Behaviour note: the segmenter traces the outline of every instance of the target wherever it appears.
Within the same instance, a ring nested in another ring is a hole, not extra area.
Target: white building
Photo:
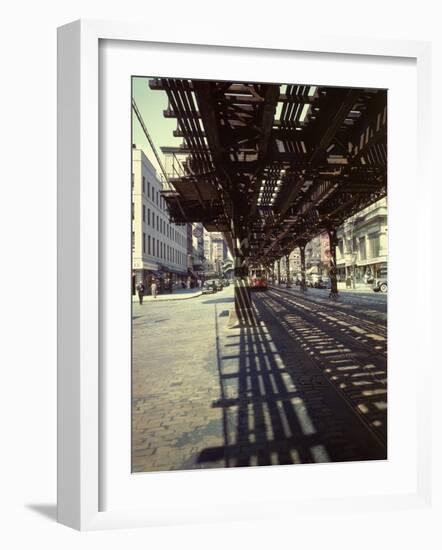
[[[351,217],[337,231],[338,245],[336,253],[338,272],[341,279],[348,277],[353,278],[357,282],[362,282],[376,275],[380,269],[387,265],[388,257],[387,211],[387,198],[380,200]]]
[[[134,293],[136,284],[141,280],[148,288],[153,278],[158,278],[161,284],[168,279],[175,281],[187,278],[187,226],[170,223],[165,200],[160,194],[163,189],[162,183],[157,176],[155,169],[142,150],[133,145],[132,156],[132,263],[133,277],[132,284]]]

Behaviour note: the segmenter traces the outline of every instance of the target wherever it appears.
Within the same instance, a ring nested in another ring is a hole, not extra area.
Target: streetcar
[[[250,275],[250,286],[251,290],[268,290],[267,279],[265,275],[265,271],[261,269],[257,268],[252,268]]]

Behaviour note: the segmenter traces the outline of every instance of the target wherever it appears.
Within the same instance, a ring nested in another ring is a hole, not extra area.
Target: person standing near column
[[[139,300],[139,304],[141,305],[143,304],[143,300],[145,289],[145,287],[142,281],[140,281],[137,286],[136,288],[138,295]]]

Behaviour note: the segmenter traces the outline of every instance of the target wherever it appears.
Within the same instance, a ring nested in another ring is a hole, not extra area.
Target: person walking
[[[145,289],[145,287],[142,281],[140,281],[137,286],[136,288],[138,295],[139,300],[139,304],[141,305],[143,304],[143,300]]]
[[[154,298],[158,297],[157,296],[157,284],[155,280],[156,279],[154,279],[151,284],[151,293]]]

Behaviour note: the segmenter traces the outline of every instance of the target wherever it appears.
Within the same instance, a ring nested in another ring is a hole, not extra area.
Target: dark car
[[[330,281],[327,279],[319,279],[315,284],[315,288],[324,289],[326,289],[330,287]]]
[[[219,279],[215,279],[214,282],[216,286],[216,289],[220,291],[221,290],[223,289],[223,284],[221,280]]]
[[[208,280],[204,282],[202,289],[202,294],[211,294],[216,292],[217,290],[216,280]]]

